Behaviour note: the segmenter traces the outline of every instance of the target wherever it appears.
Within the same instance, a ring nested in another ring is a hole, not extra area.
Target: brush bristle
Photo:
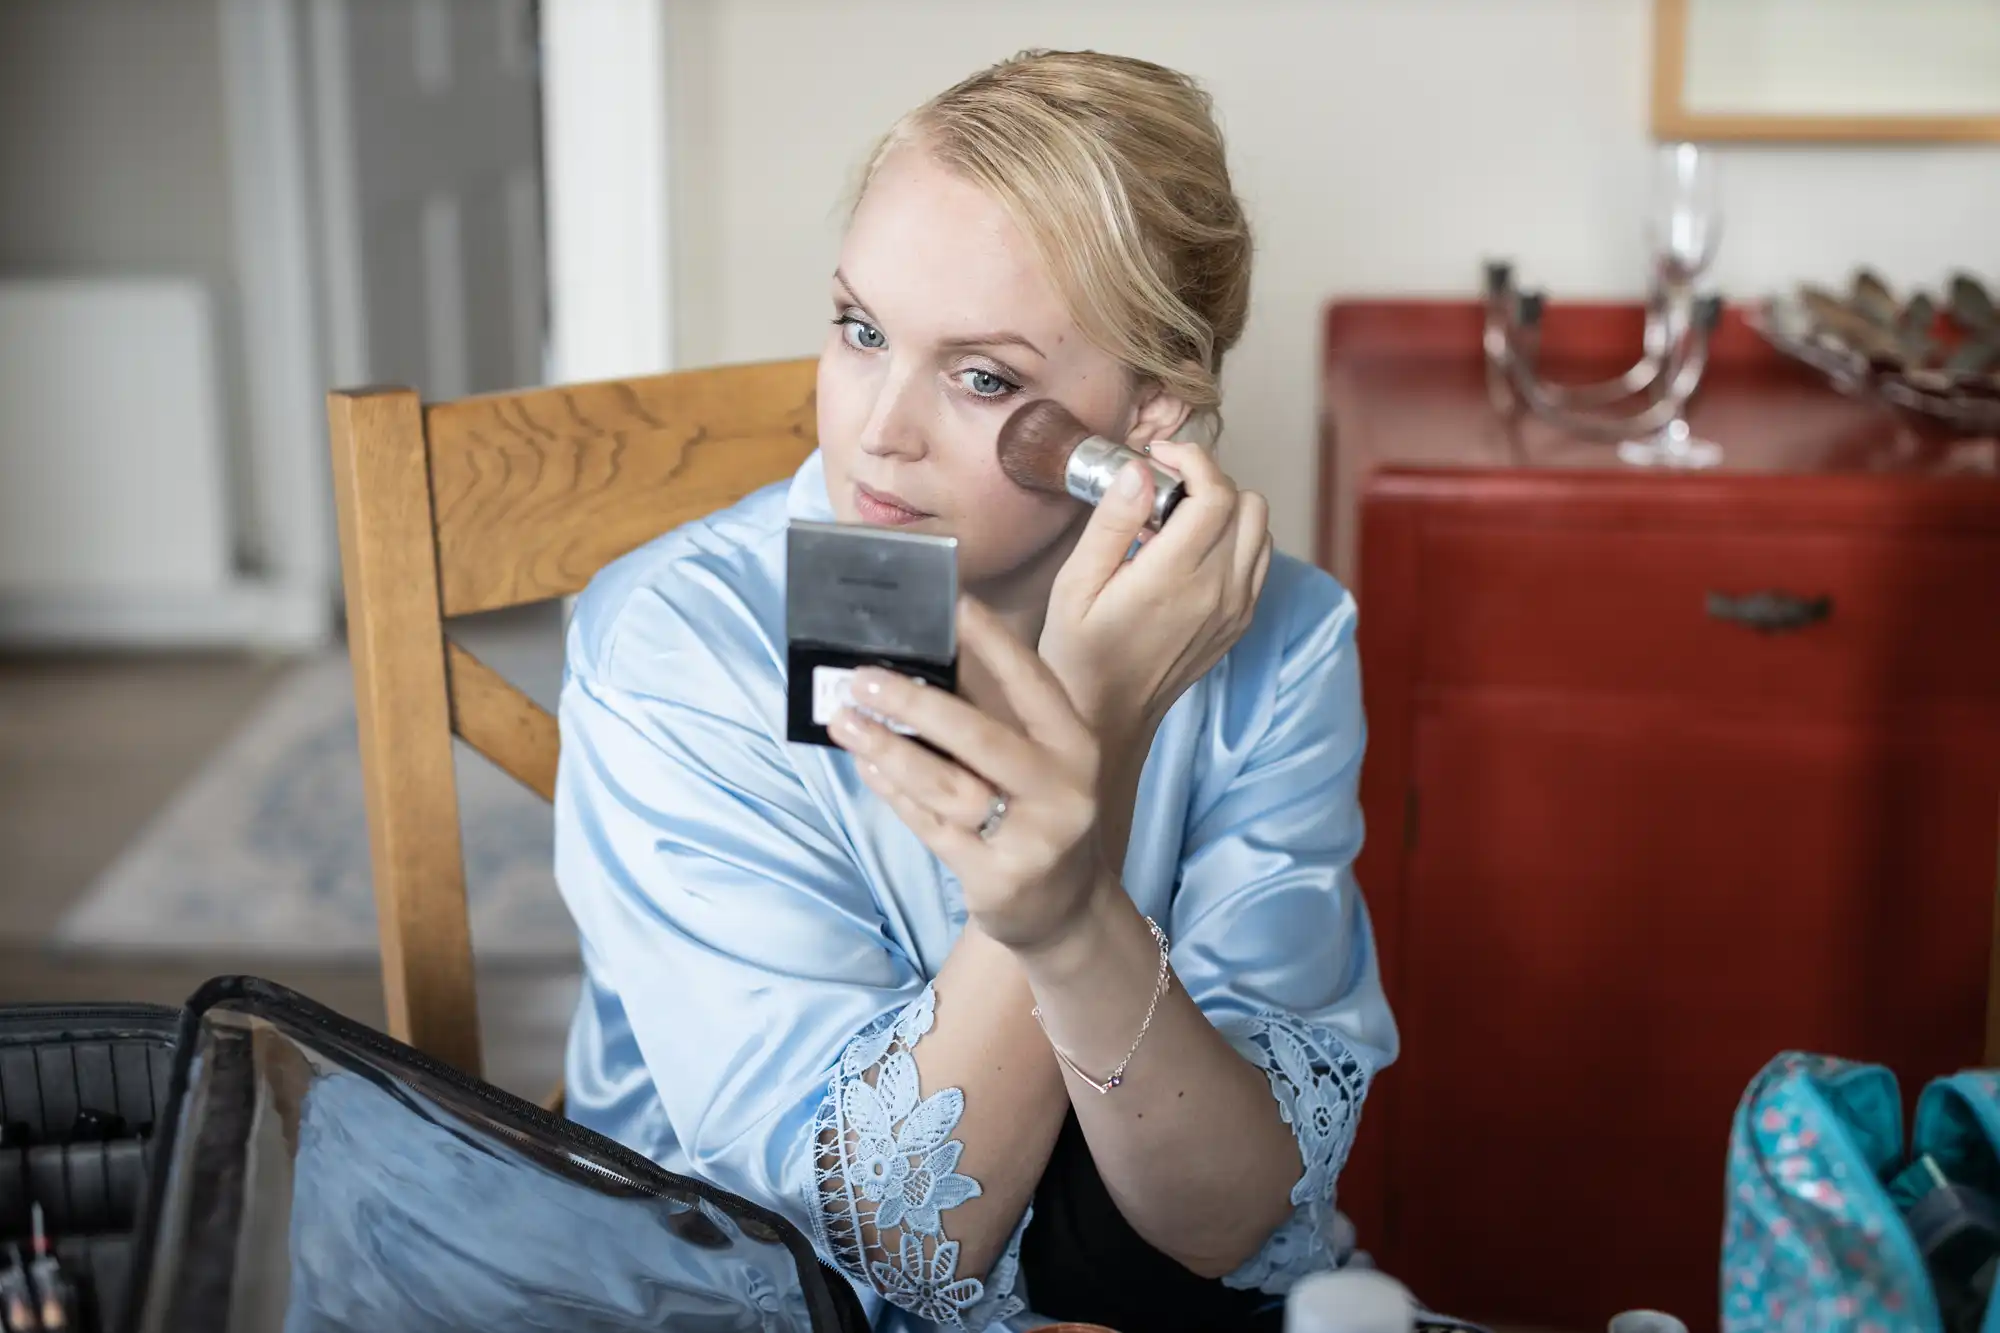
[[[995,446],[1002,471],[1014,483],[1026,489],[1055,494],[1066,494],[1065,475],[1070,456],[1081,442],[1090,436],[1090,430],[1059,403],[1047,399],[1030,401],[1010,415],[1000,429]]]

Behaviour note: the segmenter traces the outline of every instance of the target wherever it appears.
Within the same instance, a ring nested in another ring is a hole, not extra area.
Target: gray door
[[[536,19],[532,0],[312,0],[310,64],[324,309],[332,376],[337,384],[406,383],[431,400],[531,384],[542,379],[546,286],[543,244]]]

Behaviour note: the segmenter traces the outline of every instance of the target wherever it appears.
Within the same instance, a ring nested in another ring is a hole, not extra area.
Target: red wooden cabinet
[[[1616,1310],[1650,1304],[1714,1326],[1727,1138],[1736,1098],[1760,1064],[1797,1047],[1890,1064],[1911,1092],[1930,1076],[1982,1060],[2000,837],[2000,487],[1979,450],[1916,437],[1777,360],[1736,322],[1725,326],[1694,426],[1731,451],[1725,469],[1693,477],[1622,470],[1607,449],[1500,420],[1484,396],[1476,308],[1466,303],[1336,305],[1329,315],[1320,557],[1356,588],[1371,742],[1362,791],[1370,838],[1360,866],[1404,1051],[1373,1092],[1343,1198],[1377,1259],[1441,1309],[1540,1328],[1600,1328]],[[1604,306],[1556,312],[1544,343],[1581,378],[1604,374],[1637,346],[1637,311]],[[1762,592],[1791,598],[1812,623],[1774,633],[1741,622],[1742,599]]]

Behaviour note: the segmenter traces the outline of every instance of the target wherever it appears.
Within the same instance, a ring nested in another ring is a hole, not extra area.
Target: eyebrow
[[[984,347],[1017,346],[1033,352],[1037,357],[1047,358],[1037,346],[1023,335],[1009,331],[996,332],[945,340],[940,346],[950,349],[972,349]]]
[[[951,338],[939,343],[943,349],[962,350],[986,347],[1013,346],[1024,348],[1045,359],[1046,355],[1034,342],[1018,332],[1002,330],[993,332]],[[856,305],[866,310],[866,302],[859,297],[851,283],[841,271],[836,269],[834,279],[854,301]]]

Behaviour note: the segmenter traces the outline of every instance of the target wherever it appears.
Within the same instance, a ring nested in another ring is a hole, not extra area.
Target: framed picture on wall
[[[1676,141],[1741,140],[1851,142],[2000,142],[2000,5],[1989,0],[1654,0],[1653,131],[1657,139]]]

